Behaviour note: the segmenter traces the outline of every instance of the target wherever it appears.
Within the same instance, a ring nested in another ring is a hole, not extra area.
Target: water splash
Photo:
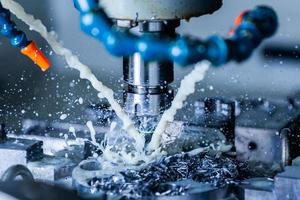
[[[184,104],[183,103],[185,102],[189,95],[193,94],[195,91],[196,83],[197,83],[203,80],[208,70],[212,63],[205,61],[202,62],[197,64],[192,72],[186,76],[185,76],[181,82],[181,84],[175,97],[170,108],[166,111],[164,113],[155,130],[151,140],[148,146],[148,150],[153,151],[159,151],[161,138],[167,127],[169,123],[174,121],[174,118],[178,110],[182,108]]]
[[[141,161],[145,162],[149,162],[154,159],[163,155],[165,153],[160,150],[161,137],[165,131],[169,123],[172,122],[177,111],[183,107],[183,103],[189,95],[195,92],[196,83],[204,79],[205,74],[209,68],[210,64],[209,62],[204,62],[197,64],[194,70],[182,80],[181,85],[170,109],[167,110],[163,115],[158,125],[148,146],[148,152],[144,151],[145,143],[145,136],[137,131],[134,126],[134,124],[128,115],[124,112],[122,108],[114,97],[114,92],[100,81],[96,77],[92,72],[89,67],[80,62],[80,60],[70,50],[65,48],[62,44],[58,42],[57,37],[55,32],[48,32],[47,29],[41,20],[35,19],[33,15],[27,14],[22,6],[13,0],[0,0],[4,8],[8,9],[12,13],[18,18],[27,24],[31,30],[38,32],[49,44],[56,54],[64,57],[69,67],[80,71],[80,79],[87,79],[98,92],[108,100],[112,108],[123,123],[123,130],[119,130],[128,136],[127,132],[131,137],[130,145],[133,146],[133,152],[124,151],[118,152],[112,151],[112,148],[105,148],[103,154],[108,160],[113,158],[116,160],[122,160],[126,163],[131,164],[137,164]],[[93,126],[89,124],[89,129]],[[108,141],[109,137],[104,140]],[[124,136],[119,138],[124,139]]]
[[[47,27],[40,21],[42,20],[35,19],[33,15],[27,14],[22,6],[16,2],[12,0],[1,0],[2,6],[7,9],[17,17],[29,26],[31,30],[38,32],[49,44],[53,50],[56,54],[64,57],[69,67],[78,70],[80,73],[80,79],[87,79],[95,89],[103,95],[108,101],[118,117],[122,120],[123,124],[123,128],[127,131],[130,136],[135,139],[136,147],[140,153],[142,152],[144,147],[145,141],[143,136],[136,130],[132,121],[127,115],[114,97],[114,92],[100,81],[98,80],[89,67],[80,62],[79,58],[73,54],[70,50],[64,47],[57,39],[55,32],[48,32]]]

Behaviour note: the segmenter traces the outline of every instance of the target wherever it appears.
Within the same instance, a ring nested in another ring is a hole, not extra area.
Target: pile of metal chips
[[[212,155],[205,152],[196,155],[186,154],[188,153],[164,157],[159,160],[148,165],[139,170],[126,170],[115,175],[104,177],[97,177],[91,180],[89,183],[94,190],[106,192],[108,194],[120,196],[121,199],[134,199],[147,196],[184,195],[189,190],[188,186],[180,186],[175,184],[174,182],[181,180],[191,179],[198,182],[205,183],[218,187],[220,187],[232,182],[239,176],[238,164],[233,159],[216,154]]]

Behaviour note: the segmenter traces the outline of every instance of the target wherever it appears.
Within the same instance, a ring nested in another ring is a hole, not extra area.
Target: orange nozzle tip
[[[22,49],[21,48],[21,53],[25,55],[30,58],[33,62],[39,66],[42,71],[45,71],[49,69],[51,64],[50,63],[50,62],[42,52],[43,51],[39,50],[34,41],[31,41],[27,46]]]
[[[234,25],[235,23],[235,26],[237,26],[241,25],[242,22],[244,17],[249,11],[247,10],[243,12],[235,19]]]

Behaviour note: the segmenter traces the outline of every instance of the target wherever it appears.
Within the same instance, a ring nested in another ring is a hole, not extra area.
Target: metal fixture
[[[299,109],[292,105],[291,105],[289,101],[279,101],[279,102],[260,99],[261,100],[250,100],[241,102],[241,109],[242,111],[237,118],[237,122],[235,130],[235,145],[237,153],[237,159],[244,161],[257,161],[269,163],[278,163],[284,165],[291,164],[292,160],[300,155],[299,138],[300,131],[299,122]]]
[[[195,102],[194,105],[195,112],[195,116],[191,123],[196,125],[199,126],[218,129],[219,130],[224,134],[228,142],[232,144],[234,143],[235,121],[235,105],[234,101],[230,101],[222,99],[214,98],[205,98],[204,100],[200,100]]]

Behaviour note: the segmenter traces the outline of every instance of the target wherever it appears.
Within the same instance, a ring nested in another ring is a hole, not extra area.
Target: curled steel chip
[[[146,196],[163,196],[170,195],[170,196],[187,194],[188,186],[180,186],[173,183],[180,180],[191,179],[198,182],[210,184],[216,187],[220,187],[232,182],[239,176],[238,168],[239,168],[238,164],[230,158],[218,155],[211,155],[204,152],[196,155],[191,155],[186,153],[163,157],[159,160],[148,165],[139,170],[130,169],[123,171],[118,174],[107,177],[96,177],[89,182],[90,186],[98,190],[113,194],[119,195],[125,199],[134,199]]]

